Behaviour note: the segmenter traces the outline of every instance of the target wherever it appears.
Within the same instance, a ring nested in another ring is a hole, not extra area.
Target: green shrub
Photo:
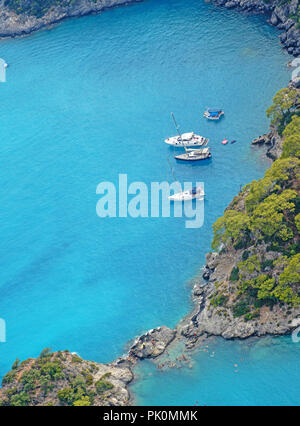
[[[105,391],[113,389],[113,385],[109,382],[105,380],[101,379],[97,381],[96,384],[95,383],[97,393],[100,394],[104,393]]]
[[[29,405],[30,401],[30,396],[25,392],[23,391],[19,393],[12,396],[10,400],[10,405],[13,406],[25,406]]]
[[[9,372],[3,377],[2,381],[2,385],[10,384],[11,383],[15,380],[16,376],[16,371],[11,371]]]
[[[91,402],[88,396],[85,396],[78,400],[73,403],[73,406],[91,406]]]
[[[245,301],[242,301],[234,305],[233,309],[232,309],[234,317],[240,317],[250,312],[250,309],[248,305]]]
[[[219,294],[221,295],[216,296],[211,299],[210,303],[215,307],[225,306],[227,304],[229,297],[223,294]]]
[[[239,269],[238,267],[234,267],[232,270],[230,277],[230,281],[238,281],[239,279]]]

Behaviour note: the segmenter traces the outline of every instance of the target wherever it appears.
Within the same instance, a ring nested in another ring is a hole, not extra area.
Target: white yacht
[[[187,133],[169,138],[165,140],[165,143],[172,146],[177,147],[198,147],[208,145],[206,144],[210,141],[208,139],[202,136],[198,135],[193,132],[189,133]]]
[[[208,147],[204,148],[198,149],[186,149],[185,147],[185,153],[180,155],[176,155],[174,158],[177,160],[184,161],[197,161],[204,160],[208,159],[212,157],[211,153]]]
[[[196,187],[190,190],[187,190],[183,192],[175,194],[171,196],[169,196],[169,200],[176,201],[186,201],[195,199],[202,200],[203,200],[205,195],[204,191],[202,187]]]

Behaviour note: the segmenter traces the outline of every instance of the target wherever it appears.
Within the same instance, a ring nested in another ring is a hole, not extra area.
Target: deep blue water
[[[172,327],[190,308],[188,282],[203,264],[212,238],[211,226],[243,184],[262,176],[269,163],[262,154],[250,148],[250,140],[269,128],[265,112],[275,92],[288,83],[287,56],[281,51],[275,30],[263,23],[262,17],[250,17],[217,8],[198,0],[150,0],[144,3],[116,9],[98,15],[68,21],[49,31],[40,32],[27,38],[0,42],[0,56],[10,64],[7,84],[1,84],[0,123],[0,172],[1,176],[0,231],[0,316],[7,321],[7,343],[0,345],[0,376],[6,372],[16,357],[36,356],[45,347],[75,351],[85,358],[107,362],[122,354],[127,340],[162,323]],[[118,173],[127,173],[129,182],[171,181],[168,156],[180,181],[204,181],[207,197],[205,204],[205,225],[199,230],[186,230],[183,219],[100,219],[96,214],[96,186],[102,181],[118,182]],[[176,165],[170,149],[162,142],[164,138],[174,134],[170,111],[175,113],[183,131],[193,130],[210,138],[213,157],[211,162],[198,165]],[[208,123],[201,117],[206,106],[223,107],[227,117],[218,123]],[[222,146],[220,142],[224,137],[239,140],[235,145]]]

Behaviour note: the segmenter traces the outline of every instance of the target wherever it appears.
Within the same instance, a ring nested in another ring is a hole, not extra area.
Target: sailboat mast
[[[180,138],[183,144],[183,142],[183,141],[181,133],[179,127],[177,123],[173,112],[171,113],[175,126],[177,131]],[[186,147],[183,145],[183,146],[185,150],[186,151],[187,151]]]

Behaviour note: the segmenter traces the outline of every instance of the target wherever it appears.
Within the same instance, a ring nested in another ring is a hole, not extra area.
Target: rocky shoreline
[[[31,16],[24,14],[18,14],[5,5],[5,0],[0,0],[0,38],[17,37],[27,35],[42,29],[45,29],[66,19],[74,17],[78,17],[101,12],[112,7],[123,6],[138,2],[145,0],[77,0],[66,5],[56,5],[50,8],[44,16],[40,17]],[[288,53],[296,57],[300,55],[300,28],[296,21],[299,11],[299,0],[294,0],[283,2],[276,0],[262,1],[264,0],[205,0],[217,6],[229,9],[236,9],[241,12],[253,14],[261,14],[267,16],[269,24],[276,27],[282,32],[279,38],[284,47]]]
[[[278,133],[277,128],[271,125],[270,132],[260,136],[252,141],[250,145],[260,147],[264,146],[267,149],[266,152],[267,157],[274,161],[280,158],[282,151],[283,139]],[[297,90],[300,98],[300,77],[297,77],[289,83],[288,88]]]
[[[276,0],[271,0],[267,2],[262,0],[207,0],[218,6],[222,6],[228,9],[236,9],[244,13],[261,14],[266,16],[270,25],[277,27],[278,30],[283,31],[279,38],[284,47],[288,53],[296,57],[300,55],[300,29],[295,21],[292,17],[298,16],[299,0],[294,0],[283,2]]]
[[[70,4],[65,6],[61,5],[51,7],[49,11],[44,16],[40,17],[31,16],[24,14],[18,14],[6,6],[4,0],[0,0],[0,38],[11,38],[24,36],[40,30],[48,28],[66,19],[70,18],[79,17],[99,13],[107,9],[120,6],[125,6],[130,4],[139,2],[144,0],[76,0]]]

